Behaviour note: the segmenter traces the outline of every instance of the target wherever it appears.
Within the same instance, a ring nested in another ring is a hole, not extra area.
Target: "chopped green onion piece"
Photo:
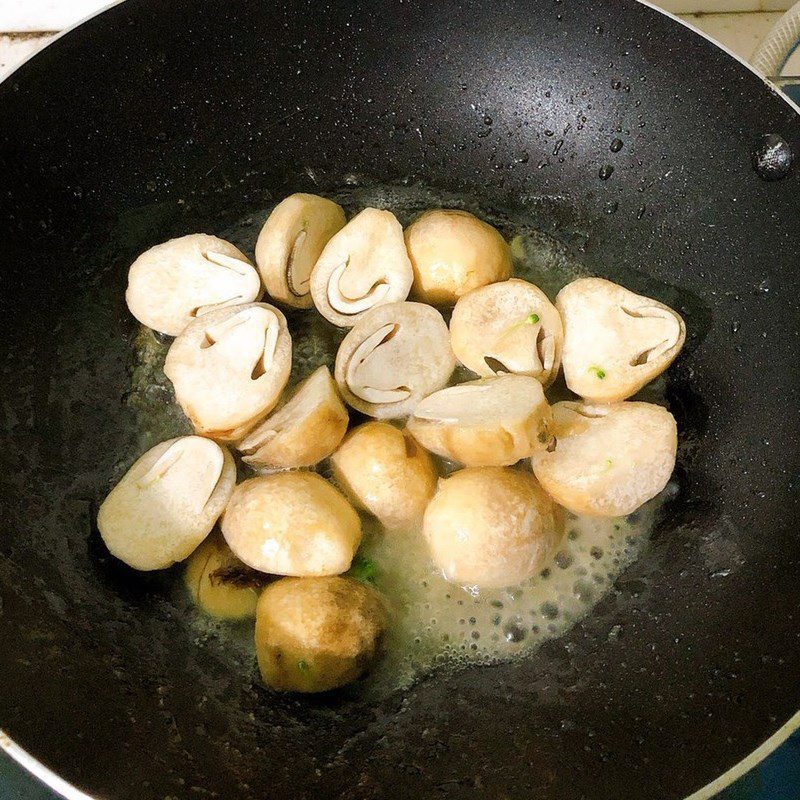
[[[594,374],[598,379],[603,380],[606,376],[606,372],[600,367],[596,366],[592,366],[587,370]]]
[[[527,319],[527,323],[533,325],[539,323],[540,319],[539,315],[535,313],[531,313],[528,317]]]
[[[310,668],[309,664],[305,660],[301,660],[297,662],[297,666],[300,672],[305,673],[309,672]]]
[[[347,574],[350,577],[363,582],[374,583],[378,575],[379,569],[373,560],[363,555],[357,554],[353,560],[351,567]]]

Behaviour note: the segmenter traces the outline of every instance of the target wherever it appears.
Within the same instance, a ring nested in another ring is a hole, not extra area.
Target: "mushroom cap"
[[[400,302],[376,307],[365,314],[342,341],[336,356],[335,377],[344,400],[354,408],[370,416],[381,419],[396,418],[408,415],[422,398],[446,384],[455,367],[455,360],[450,345],[447,327],[440,313],[428,305],[409,302]]]
[[[255,634],[257,658],[263,680],[274,689],[301,692],[322,692],[343,686],[359,678],[368,668],[378,654],[382,637],[387,627],[387,613],[381,598],[375,590],[353,579],[342,577],[321,578],[284,578],[273,583],[263,591],[258,604]]]
[[[404,243],[402,227],[392,212],[367,207],[358,214],[327,243],[312,272],[310,288],[315,306],[324,317],[339,327],[351,327],[372,308],[406,299],[412,284],[412,269]]]
[[[537,450],[545,448],[550,439],[551,413],[541,385],[535,378],[524,375],[505,375],[461,384],[443,389],[422,400],[416,407],[408,422],[409,431],[425,448],[441,456],[469,466],[507,466],[531,455]]]
[[[255,250],[255,259],[268,294],[273,299],[286,305],[298,308],[310,308],[314,304],[310,292],[310,278],[312,270],[324,248],[333,235],[344,227],[346,220],[343,209],[333,201],[312,194],[296,193],[284,199],[272,210],[259,235]]]
[[[405,240],[413,271],[412,295],[416,300],[437,305],[452,305],[464,294],[487,284],[508,279],[512,272],[511,248],[495,228],[466,211],[456,210],[430,210],[418,217],[405,231]]]
[[[434,560],[447,580],[464,585],[489,588],[515,585],[530,577],[542,568],[561,538],[562,528],[553,503],[530,474],[502,467],[465,468],[440,481],[438,490],[425,512],[423,530]]]
[[[340,492],[317,474],[309,472],[285,472],[248,479],[235,488],[222,520],[221,528],[227,542],[234,554],[252,568],[274,575],[311,576],[336,575],[348,569],[361,539],[361,527],[358,515]]]
[[[327,366],[321,366],[300,384],[293,395],[285,404],[252,430],[237,446],[245,462],[256,468],[273,469],[283,469],[313,466],[331,454],[339,445],[347,430],[349,417]]]
[[[589,402],[609,403],[625,400],[666,369],[678,355],[685,341],[686,331],[682,318],[666,305],[652,299],[638,295],[612,282],[598,278],[581,278],[569,284],[559,292],[555,302],[564,323],[564,343],[562,361],[567,387]]]
[[[97,522],[100,533],[110,553],[135,569],[148,571],[165,568],[188,557],[212,529],[231,496],[236,478],[235,464],[227,450],[211,440],[196,436],[186,436],[169,440],[155,446],[139,458],[107,496],[99,508]]]
[[[506,373],[532,375],[546,387],[555,380],[560,366],[563,341],[563,327],[559,312],[540,289],[527,281],[513,278],[473,290],[459,299],[454,308],[450,324],[451,344],[456,357],[465,366],[483,377]]]
[[[331,459],[333,478],[355,505],[371,513],[388,529],[408,528],[421,519],[426,506],[435,491],[438,476],[431,457],[418,445],[407,431],[403,431],[388,423],[373,421],[359,426],[352,430]]]
[[[136,259],[129,269],[126,299],[129,310],[142,324],[167,335],[178,336],[195,318],[214,310],[252,302],[259,299],[262,293],[261,283],[257,272],[245,255],[230,243],[217,237],[203,234],[195,234],[176,238],[150,248]]]
[[[630,514],[664,489],[674,469],[677,449],[677,426],[674,418],[664,407],[642,402],[623,402],[612,405],[589,405],[565,400],[552,406],[557,444],[552,452],[537,452],[532,459],[533,470],[542,486],[554,500],[574,513],[603,517],[616,517]]]
[[[285,318],[279,310],[269,304],[249,304],[212,312],[192,322],[170,347],[164,364],[164,373],[173,383],[177,401],[198,432],[222,440],[233,440],[245,434],[247,428],[274,407],[287,382],[291,366],[291,341]]]
[[[248,570],[233,554],[221,535],[217,532],[208,537],[192,554],[187,562],[184,577],[185,583],[194,602],[207,614],[222,619],[242,619],[255,616],[259,593],[255,586],[237,578],[227,578],[226,574],[239,575]]]

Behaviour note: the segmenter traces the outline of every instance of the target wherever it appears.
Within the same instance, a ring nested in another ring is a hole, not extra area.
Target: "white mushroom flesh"
[[[313,270],[310,285],[315,306],[324,317],[339,327],[352,327],[367,311],[380,305],[406,300],[412,283],[412,268],[406,251],[401,225],[390,211],[366,208],[328,241]]]
[[[237,448],[243,455],[243,461],[256,468],[272,470],[313,466],[329,456],[339,445],[346,432],[349,418],[328,368],[324,366],[314,371],[297,389],[287,403],[252,430],[239,444]]]
[[[512,586],[528,578],[542,568],[561,537],[562,527],[557,510],[531,474],[506,468],[485,467],[463,469],[440,481],[439,489],[425,512],[423,530],[433,558],[447,581],[478,588]]]
[[[676,312],[659,302],[636,294],[612,282],[598,278],[583,278],[569,284],[557,295],[556,302],[564,323],[563,369],[568,387],[589,402],[609,403],[627,399],[666,369],[679,353],[684,343],[686,334],[684,322]]]
[[[262,292],[260,279],[255,269],[243,253],[230,243],[216,237],[203,234],[196,234],[173,239],[150,249],[137,258],[129,270],[126,300],[131,313],[143,324],[162,333],[173,336],[180,334],[193,319],[214,310],[231,306],[250,303],[258,299]]]
[[[563,341],[563,331],[561,317],[555,307],[538,287],[521,279],[511,279],[477,289],[463,296],[455,306],[450,323],[451,343],[456,357],[467,367],[478,374],[486,377],[498,374],[513,373],[533,376],[546,386],[552,383],[559,371]]]
[[[275,307],[265,304],[250,305],[212,312],[194,321],[173,343],[166,357],[164,372],[174,385],[176,398],[198,433],[224,440],[231,440],[241,435],[274,407],[288,379],[291,365],[291,341],[284,316]]]
[[[633,512],[664,489],[674,469],[677,449],[677,425],[672,415],[664,407],[642,402],[626,402],[610,405],[588,405],[575,402],[561,402],[553,406],[555,446],[551,451],[537,452],[532,459],[533,469],[543,488],[560,504],[576,514],[610,517],[624,516]]]
[[[97,522],[103,540],[112,554],[135,569],[150,570],[165,568],[186,558],[209,533],[230,498],[236,479],[235,465],[228,451],[211,440],[195,436],[187,436],[163,442],[150,450],[137,460],[100,506]]]
[[[417,303],[400,302],[376,307],[368,312],[347,335],[340,346],[336,358],[335,377],[344,398],[352,407],[376,418],[396,418],[408,415],[423,397],[445,386],[455,366],[455,359],[450,348],[448,331],[441,314],[430,306]]]
[[[338,575],[348,569],[361,539],[361,526],[357,513],[339,491],[317,474],[297,471],[280,473],[248,479],[237,486],[230,500],[221,524],[223,535],[234,554],[246,564],[259,571],[277,575],[308,576]]]
[[[339,205],[330,200],[312,194],[298,193],[286,198],[273,209],[261,231],[255,249],[256,262],[269,296],[279,302],[296,308],[310,308],[313,304],[310,292],[310,278],[312,270],[324,248],[332,237],[344,227],[346,220],[344,212]]]
[[[441,456],[469,466],[504,466],[513,464],[546,447],[550,440],[551,413],[541,385],[535,378],[523,375],[509,375],[462,384],[443,389],[422,400],[416,407],[408,423],[409,430],[424,447]]]

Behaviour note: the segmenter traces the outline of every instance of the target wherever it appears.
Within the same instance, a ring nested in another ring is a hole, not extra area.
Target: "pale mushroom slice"
[[[211,440],[195,436],[187,436],[166,441],[154,447],[138,459],[109,494],[99,508],[97,523],[101,536],[112,555],[138,570],[153,570],[165,568],[188,557],[210,532],[228,502],[235,484],[236,470],[234,462],[227,450]]]
[[[244,461],[255,468],[273,470],[314,466],[335,451],[346,433],[349,417],[328,368],[323,366],[316,370],[300,385],[287,403],[252,430],[239,444],[237,449],[242,453]]]
[[[331,200],[311,194],[297,193],[286,198],[273,209],[260,232],[255,249],[255,259],[268,294],[273,299],[286,305],[298,308],[309,308],[314,304],[310,292],[310,278],[312,270],[328,241],[345,226],[346,220],[343,209]]]
[[[461,384],[443,389],[422,400],[416,407],[408,422],[408,429],[422,446],[439,455],[468,466],[509,466],[545,447],[550,442],[551,412],[541,384],[533,377],[521,375],[509,375]]]
[[[478,374],[486,377],[498,374],[513,373],[533,376],[547,387],[556,378],[560,366],[563,341],[563,330],[561,318],[556,308],[538,287],[522,279],[511,279],[474,290],[460,298],[454,308],[450,324],[451,342],[455,355],[462,364]]]
[[[602,517],[616,517],[630,514],[664,489],[674,469],[677,449],[677,425],[672,415],[664,407],[642,402],[623,402],[611,405],[590,405],[565,400],[553,406],[555,445],[551,450],[538,452],[531,458],[534,472],[541,485],[555,501],[574,513]]]
[[[163,371],[173,384],[177,401],[198,432],[222,440],[233,440],[242,436],[248,428],[274,407],[288,379],[291,365],[291,340],[283,313],[269,304],[251,304],[209,313],[191,323],[169,348]]]
[[[682,318],[666,305],[652,299],[638,295],[612,282],[598,278],[582,278],[569,284],[559,292],[555,302],[564,323],[564,344],[562,360],[567,387],[590,402],[605,403],[616,402],[630,397],[669,366],[679,353],[685,341],[686,331]]]
[[[349,405],[370,416],[381,419],[407,416],[422,398],[445,386],[455,367],[455,360],[450,347],[447,327],[440,313],[430,306],[411,302],[400,302],[376,307],[363,316],[343,340],[337,353],[334,375],[344,398]]]
[[[405,300],[410,290],[413,276],[400,224],[391,212],[367,207],[357,215],[327,243],[311,274],[311,292],[315,306],[324,317],[339,327],[351,327],[368,311],[377,306]]]
[[[203,234],[196,234],[176,238],[151,248],[137,258],[129,269],[126,299],[130,311],[141,323],[157,331],[172,336],[178,336],[194,318],[213,310],[252,302],[259,299],[262,293],[260,278],[249,260],[234,245],[217,237]]]

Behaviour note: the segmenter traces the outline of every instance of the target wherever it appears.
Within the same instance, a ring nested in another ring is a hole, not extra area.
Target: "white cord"
[[[791,8],[778,20],[752,57],[751,62],[754,68],[766,77],[779,76],[785,64],[800,40],[800,1]]]

